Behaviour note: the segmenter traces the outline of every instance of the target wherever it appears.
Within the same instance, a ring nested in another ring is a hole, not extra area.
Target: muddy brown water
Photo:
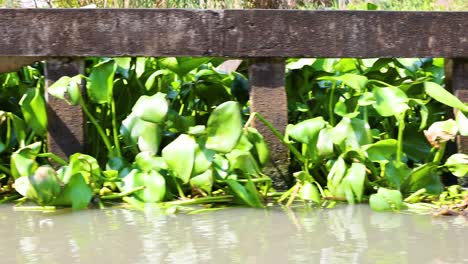
[[[298,209],[287,212],[278,208],[263,210],[244,208],[232,208],[220,211],[191,215],[162,215],[154,208],[149,207],[143,212],[119,208],[73,212],[69,211],[50,213],[13,211],[11,205],[0,206],[0,263],[208,263],[376,263],[468,263],[468,220],[462,217],[433,217],[426,215],[395,213],[380,213],[371,211],[367,205],[343,206],[333,209]]]

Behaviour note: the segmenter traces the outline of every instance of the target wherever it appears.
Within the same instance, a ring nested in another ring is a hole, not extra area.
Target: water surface
[[[244,208],[235,208],[214,212],[192,215],[162,215],[155,209],[149,208],[143,212],[117,208],[101,210],[68,211],[51,213],[31,212],[14,212],[11,206],[0,206],[0,263],[215,263],[405,263],[468,263],[468,220],[462,217],[435,217],[420,215],[372,212],[367,205],[347,206],[331,209],[298,210],[286,212],[278,208],[263,210]]]

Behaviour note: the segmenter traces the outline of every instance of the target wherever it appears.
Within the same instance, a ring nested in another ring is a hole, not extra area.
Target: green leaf
[[[365,145],[364,144],[363,149],[367,152],[369,160],[373,162],[386,161],[391,160],[394,155],[396,154],[397,146],[398,141],[394,139],[388,139],[384,140],[381,140],[373,144]]]
[[[318,78],[318,80],[325,80],[340,81],[346,85],[347,86],[357,91],[361,91],[364,90],[368,81],[367,77],[360,75],[347,73],[340,76],[329,76]]]
[[[359,203],[360,201],[361,203],[364,190],[364,184],[366,176],[366,166],[361,163],[352,163],[351,167],[347,170],[346,175],[343,180],[343,183],[347,184],[350,188],[351,189],[354,196]]]
[[[90,99],[94,102],[100,104],[106,103],[110,103],[112,99],[113,91],[113,86],[114,76],[117,66],[117,65],[112,59],[94,66],[90,74],[88,83],[87,84],[87,93]]]
[[[249,127],[245,130],[244,131],[244,135],[246,135],[249,141],[253,146],[253,147],[250,151],[258,163],[261,167],[265,166],[266,164],[269,160],[269,151],[268,146],[263,137],[257,130],[257,129],[250,127]]]
[[[297,141],[302,143],[307,144],[311,143],[318,135],[321,129],[325,127],[326,123],[322,117],[317,117],[315,118],[309,119],[301,122],[295,125],[288,125],[286,129],[286,134],[290,137]]]
[[[414,192],[420,189],[425,188],[429,194],[439,194],[443,191],[443,187],[438,174],[437,173],[437,164],[433,163],[427,163],[413,170],[403,183],[401,187],[401,193],[408,194]]]
[[[180,58],[176,58],[170,57],[172,58],[166,58],[162,59],[159,61],[162,67],[167,68],[176,73],[180,76],[184,76],[189,73],[189,72],[210,61],[212,59],[210,58],[194,58],[188,57]]]
[[[162,137],[162,133],[161,129],[159,125],[151,122],[147,122],[140,119],[136,118],[132,123],[130,135],[126,134],[125,135],[130,141],[133,146],[136,142],[140,151],[148,151],[154,154],[158,153]],[[121,127],[121,133],[122,131],[126,132],[126,126],[122,129]],[[127,124],[122,123],[122,127]]]
[[[21,195],[26,198],[35,201],[37,198],[37,194],[34,188],[31,184],[28,176],[21,176],[15,180],[14,185],[15,190]]]
[[[153,152],[147,151],[146,151],[138,153],[135,157],[135,161],[134,163],[138,169],[144,172],[148,172],[152,170],[154,170],[158,171],[162,169],[168,169],[167,165],[164,159],[161,157],[154,156]]]
[[[385,166],[385,170],[384,175],[387,181],[396,188],[400,189],[402,183],[405,181],[412,171],[407,165],[406,163],[400,162],[398,162],[393,160],[382,166]]]
[[[319,191],[316,185],[307,181],[308,182],[304,182],[299,193],[299,197],[303,200],[310,201],[312,201],[316,203],[320,203],[321,201],[321,196]]]
[[[70,180],[75,175],[79,173],[85,180],[87,184],[93,181],[102,181],[100,177],[101,173],[100,167],[96,159],[92,156],[80,153],[74,153],[70,158],[69,164],[64,174],[62,179],[63,183],[67,184]]]
[[[206,148],[205,149],[205,144],[206,143],[201,140],[197,140],[197,143],[195,147],[195,155],[193,168],[192,175],[198,175],[203,173],[209,168],[210,168],[214,158],[215,152]]]
[[[343,196],[344,194],[339,186],[340,186],[342,180],[345,175],[347,168],[346,164],[343,158],[339,157],[334,163],[330,170],[328,175],[327,178],[327,185],[330,192],[335,196]]]
[[[63,76],[47,88],[47,93],[57,98],[64,100],[67,92],[67,88],[70,82],[71,78],[72,77],[67,76]]]
[[[26,122],[32,129],[36,134],[40,136],[44,136],[47,131],[47,113],[45,101],[39,89],[34,88],[30,88],[22,98],[20,102],[21,108],[24,118]]]
[[[241,202],[246,205],[257,208],[263,208],[263,205],[258,197],[250,192],[242,185],[238,182],[234,180],[230,179],[228,179],[225,181],[235,197]]]
[[[10,161],[11,172],[14,179],[18,179],[20,177],[33,175],[37,168],[38,168],[38,164],[35,160],[41,149],[41,142],[37,142],[22,148],[11,154]]]
[[[130,191],[137,187],[145,186],[145,188],[134,193],[134,196],[141,200],[145,202],[159,202],[163,201],[166,193],[166,189],[165,180],[163,176],[154,170],[144,172],[134,169],[123,179],[124,184],[122,188],[124,192]]]
[[[373,91],[372,91],[376,99],[375,105],[373,105],[376,110],[380,115],[385,117],[392,116],[397,116],[405,111],[410,108],[407,106],[408,98],[405,93],[401,90],[395,87],[380,87],[374,86]]]
[[[146,96],[144,95],[140,97],[133,107],[132,111],[136,116],[140,118],[144,121],[155,123],[160,123],[164,121],[166,117],[168,110],[169,106],[166,98],[166,94],[159,92],[151,96]]]
[[[82,174],[79,173],[72,176],[60,194],[52,203],[53,205],[71,206],[73,209],[78,210],[86,208],[90,202],[92,198],[92,193],[93,195],[91,188],[87,184]]]
[[[166,75],[173,74],[170,70],[162,69],[163,70],[158,70],[151,74],[148,78],[145,83],[145,87],[147,91],[150,91],[152,88],[155,82],[156,78],[162,75]]]
[[[207,135],[206,148],[219,152],[226,153],[230,152],[236,145],[242,133],[242,120],[239,103],[231,101],[228,101],[216,107],[209,117],[207,125]]]
[[[402,194],[397,190],[392,190],[384,188],[379,188],[377,193],[370,196],[369,202],[372,209],[376,211],[380,211],[399,210],[403,207],[403,203]]]
[[[50,203],[61,191],[61,187],[56,174],[55,170],[51,167],[47,165],[43,165],[36,169],[35,173],[29,176],[29,181],[32,186],[35,190],[37,196],[34,200],[40,205],[45,205]]]
[[[182,134],[168,145],[162,150],[162,156],[165,160],[169,167],[174,173],[175,177],[181,179],[183,183],[188,183],[191,175],[194,164],[196,143],[194,138],[186,134]]]
[[[333,139],[333,130],[330,128],[324,128],[319,132],[317,142],[317,146],[316,146],[319,156],[327,158],[328,157],[330,157],[334,155]]]
[[[459,109],[464,112],[468,112],[468,106],[466,105],[462,102],[455,96],[444,88],[438,84],[433,82],[425,82],[424,85],[425,91],[429,96],[438,101],[446,105]]]
[[[468,176],[468,156],[467,154],[457,153],[459,154],[454,154],[449,157],[444,165],[445,166],[452,172],[452,174],[458,177],[464,177]]]
[[[202,190],[208,194],[211,194],[213,184],[214,180],[213,176],[213,172],[211,169],[207,169],[207,170],[200,174],[195,176],[190,179],[190,185],[193,187],[198,188]]]

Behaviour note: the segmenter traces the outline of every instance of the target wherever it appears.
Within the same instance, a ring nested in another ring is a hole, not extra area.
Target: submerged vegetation
[[[136,208],[141,208],[145,202],[156,203],[170,210],[184,205],[203,204],[206,210],[214,210],[232,203],[261,208],[275,202],[287,205],[300,201],[329,208],[338,202],[358,203],[367,201],[374,210],[431,209],[447,206],[451,211],[462,213],[468,192],[454,185],[444,191],[444,182],[450,184],[449,177],[466,177],[468,173],[468,154],[449,154],[450,142],[458,135],[467,135],[467,106],[443,88],[443,59],[290,59],[287,64],[287,87],[290,124],[283,136],[261,116],[255,113],[249,115],[248,84],[245,70],[228,74],[215,69],[224,60],[208,58],[92,58],[87,60],[86,75],[63,77],[48,89],[48,94],[81,107],[88,120],[87,138],[90,143],[85,154],[77,153],[64,160],[47,151],[45,144],[47,121],[41,64],[25,67],[19,72],[0,75],[0,203],[15,201],[21,204],[28,200],[45,209],[63,206],[80,209],[92,206],[103,207],[115,201],[124,201]],[[266,124],[290,150],[292,178],[289,191],[274,190],[270,178],[261,171],[268,160],[268,146],[250,121],[255,118]],[[82,82],[86,83],[86,96],[79,90]],[[452,117],[452,107],[459,111]]]

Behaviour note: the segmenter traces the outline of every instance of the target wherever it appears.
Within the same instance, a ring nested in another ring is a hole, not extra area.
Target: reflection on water
[[[56,213],[14,212],[10,206],[0,206],[0,263],[203,263],[390,263],[468,263],[468,221],[460,217],[453,218],[447,217],[434,218],[430,216],[372,212],[365,204],[322,210],[298,210],[286,212],[278,208],[266,210],[237,208],[196,215],[161,215],[151,208],[143,212],[120,209],[94,210]]]

